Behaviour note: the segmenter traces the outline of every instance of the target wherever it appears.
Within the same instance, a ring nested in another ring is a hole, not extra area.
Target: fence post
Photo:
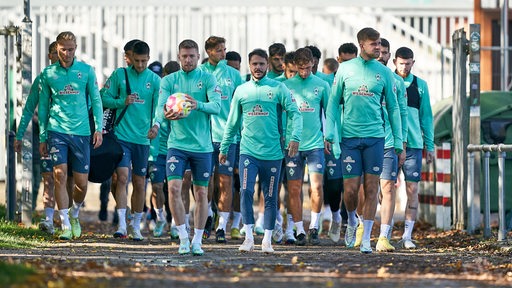
[[[490,157],[490,151],[485,151],[484,158],[484,194],[485,192],[484,198],[485,202],[483,203],[485,204],[484,209],[484,238],[490,238],[491,236],[490,219],[490,178],[489,180],[490,174],[490,169],[489,165],[490,165],[489,161]]]
[[[467,197],[467,209],[468,213],[467,218],[468,219],[467,224],[467,234],[474,234],[475,228],[475,224],[473,220],[473,204],[475,189],[475,177],[470,177],[474,175],[475,165],[475,152],[468,152],[468,173],[470,176],[468,180]]]
[[[451,229],[452,223],[452,212],[451,171],[451,144],[447,142],[443,142],[440,147],[436,147],[436,158],[435,162],[436,168],[435,192],[436,204],[436,227],[445,230]]]
[[[504,180],[505,176],[505,162],[506,152],[502,152],[498,145],[498,167],[499,171],[498,184],[498,190],[499,196],[498,194],[499,201],[498,205],[499,213],[499,222],[498,241],[503,241],[506,239],[506,235],[507,231],[506,232],[505,201],[505,184]]]

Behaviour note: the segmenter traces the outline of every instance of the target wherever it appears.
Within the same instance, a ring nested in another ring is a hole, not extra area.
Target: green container
[[[481,144],[512,144],[512,92],[490,91],[492,92],[482,92],[480,97],[481,107]],[[438,102],[433,106],[434,122],[434,139],[436,146],[444,142],[451,142],[452,138],[452,108],[453,98],[448,98]],[[497,152],[491,152],[491,157],[489,162],[490,176],[490,206],[491,212],[498,212],[498,156]],[[510,211],[512,207],[512,152],[508,152],[505,161],[505,195],[506,211]],[[481,180],[481,198],[483,202],[484,187],[483,164],[483,155],[482,153]]]

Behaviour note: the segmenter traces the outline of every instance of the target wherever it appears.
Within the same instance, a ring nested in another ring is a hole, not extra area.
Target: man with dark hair
[[[108,79],[101,91],[103,105],[108,108],[117,109],[115,134],[123,150],[123,158],[116,169],[117,177],[117,182],[115,194],[116,207],[119,218],[118,230],[114,233],[114,238],[124,238],[128,236],[135,241],[142,241],[143,237],[140,231],[140,224],[142,219],[145,200],[145,178],[147,173],[150,139],[155,138],[158,133],[159,126],[153,123],[154,114],[158,97],[160,82],[160,77],[147,68],[150,50],[148,44],[142,41],[137,41],[133,47],[132,66],[116,69]],[[128,227],[126,223],[127,197],[126,191],[130,172],[132,173],[132,180],[133,190],[131,203],[134,214],[131,222]]]
[[[414,53],[409,47],[402,47],[396,50],[395,57],[393,61],[396,68],[396,74],[403,78],[407,92],[407,99],[408,113],[407,122],[408,128],[407,139],[406,158],[402,169],[404,173],[406,183],[407,203],[405,213],[405,223],[404,232],[400,243],[403,248],[410,249],[415,249],[416,245],[412,242],[412,232],[417,214],[418,204],[418,194],[419,182],[421,179],[422,155],[424,149],[426,153],[426,163],[429,164],[434,160],[434,133],[433,118],[429,92],[427,84],[424,80],[412,74],[411,71],[414,64]]]
[[[376,60],[380,54],[380,33],[372,28],[364,28],[358,32],[357,37],[361,51],[360,56],[350,61],[342,63],[335,78],[326,114],[326,141],[333,144],[335,136],[336,123],[342,122],[341,139],[341,146],[344,185],[344,198],[348,213],[348,223],[345,235],[345,243],[347,247],[354,247],[357,224],[356,208],[358,203],[358,193],[361,176],[364,172],[364,187],[365,197],[363,213],[364,219],[364,230],[360,252],[365,253],[372,253],[370,238],[377,205],[377,195],[384,154],[384,142],[385,135],[382,111],[383,107],[382,102],[386,102],[385,108],[388,113],[394,140],[394,147],[398,154],[403,150],[399,109],[395,92],[396,87],[393,76],[391,71]],[[340,110],[340,102],[344,107]]]
[[[212,141],[214,150],[213,155],[213,174],[210,180],[208,199],[212,202],[212,196],[215,189],[219,192],[217,204],[219,220],[216,229],[216,242],[221,243],[226,243],[225,235],[227,222],[228,222],[232,206],[232,199],[233,173],[236,154],[236,141],[229,147],[227,161],[221,165],[218,161],[218,155],[227,119],[229,114],[232,97],[235,90],[242,82],[239,71],[227,65],[225,59],[226,56],[225,39],[221,37],[211,36],[205,41],[205,49],[209,59],[207,63],[201,65],[199,68],[214,75],[216,79],[221,92],[221,109],[219,114],[211,116]],[[208,238],[212,229],[213,221],[213,214],[211,207],[210,202],[207,223],[203,235],[204,239]]]
[[[210,117],[220,113],[221,107],[221,91],[216,82],[215,76],[198,68],[199,54],[199,48],[195,41],[188,39],[179,43],[178,58],[182,67],[180,71],[170,74],[162,79],[160,90],[160,94],[157,111],[157,123],[161,123],[164,117],[170,121],[170,132],[167,144],[168,149],[166,165],[166,172],[168,183],[169,200],[173,217],[177,226],[180,242],[178,253],[183,254],[203,255],[202,244],[202,238],[208,214],[208,185],[211,173],[213,148],[211,137]],[[194,235],[191,244],[185,222],[185,209],[182,197],[182,188],[184,172],[189,164],[191,169],[196,206],[194,213]],[[178,92],[187,94],[186,99],[191,113],[186,116],[172,110],[163,110],[168,96]]]
[[[249,53],[249,66],[251,71],[252,79],[238,87],[233,97],[232,108],[229,115],[220,149],[219,162],[225,164],[229,147],[233,143],[234,137],[241,128],[240,155],[239,165],[241,189],[241,203],[242,217],[246,234],[245,239],[239,250],[243,252],[248,252],[254,249],[253,227],[254,221],[253,203],[255,182],[258,174],[262,188],[265,201],[264,234],[262,242],[262,251],[266,253],[274,253],[271,243],[273,230],[276,222],[278,183],[283,157],[281,146],[281,136],[279,124],[281,117],[282,109],[286,111],[291,129],[288,150],[290,156],[296,155],[298,149],[302,127],[302,118],[295,103],[293,102],[289,91],[284,84],[267,77],[268,61],[267,53],[261,49],[257,49]]]
[[[273,79],[277,77],[283,73],[284,71],[284,58],[286,53],[286,49],[283,43],[273,43],[273,44],[269,46],[269,70],[266,76],[272,79]]]
[[[322,53],[321,53],[320,49],[315,46],[311,45],[309,45],[305,47],[305,48],[309,49],[312,53],[314,61],[314,64],[312,68],[312,72],[315,76],[319,77],[331,85],[332,81],[329,77],[330,76],[326,75],[320,71],[318,71],[318,67],[321,57]]]
[[[230,51],[226,53],[226,57],[227,65],[228,65],[234,68],[239,71],[240,71],[241,60],[242,60],[240,55],[238,52],[234,51]]]
[[[67,31],[59,34],[56,40],[59,61],[45,68],[41,74],[40,81],[40,100],[38,112],[40,131],[40,145],[39,149],[42,157],[50,155],[53,162],[53,172],[55,183],[55,197],[62,224],[62,232],[58,237],[62,240],[68,240],[81,237],[81,228],[78,217],[80,208],[86,196],[90,163],[91,137],[94,148],[98,148],[102,143],[102,106],[95,73],[93,67],[75,59],[75,52],[77,47],[76,36],[71,32]],[[70,199],[66,186],[69,161],[73,169],[74,188]],[[86,107],[91,107],[94,118],[95,130],[92,136],[89,119],[89,111]]]
[[[343,43],[338,49],[338,57],[337,59],[339,63],[350,60],[357,57],[358,48],[357,47],[354,43],[348,42],[350,43]]]
[[[296,76],[283,82],[290,90],[302,116],[303,122],[301,141],[297,155],[289,155],[285,157],[285,165],[288,190],[289,206],[297,231],[296,245],[305,245],[307,240],[312,245],[319,245],[319,223],[323,200],[323,194],[324,150],[324,137],[321,116],[327,106],[330,88],[326,82],[311,73],[314,60],[310,49],[300,48],[295,53],[294,59],[298,72]],[[302,215],[302,206],[301,194],[304,176],[304,172],[306,164],[308,168],[310,183],[311,219],[308,232],[308,240],[303,226]],[[292,238],[293,232],[288,225],[286,236],[287,240]],[[289,133],[292,129],[287,129],[285,144],[292,139]]]
[[[162,63],[158,61],[155,61],[148,65],[148,69],[155,73],[156,74],[160,77],[162,77],[163,69]]]
[[[281,75],[275,78],[274,79],[282,82],[286,80],[295,76],[297,72],[297,70],[296,66],[294,62],[295,55],[295,51],[291,51],[286,53],[284,59],[285,66],[284,71]]]

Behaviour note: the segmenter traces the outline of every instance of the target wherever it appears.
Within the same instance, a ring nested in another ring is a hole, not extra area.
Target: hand
[[[135,101],[135,95],[131,94],[129,96],[128,94],[125,100],[125,105],[127,106],[134,103]]]
[[[197,108],[197,100],[192,97],[193,96],[187,95],[185,96],[188,103],[189,103],[191,111],[192,110],[196,110]]]
[[[299,145],[299,142],[295,141],[290,141],[287,148],[288,152],[288,156],[291,157],[295,156],[297,154]]]
[[[227,159],[227,155],[222,153],[219,153],[219,162],[220,164],[224,164],[225,163]]]
[[[398,156],[399,161],[398,166],[398,167],[402,167],[405,161],[406,157],[406,150],[404,149]]]
[[[155,139],[158,134],[159,130],[159,126],[155,124],[151,128],[148,132],[147,137],[150,139]]]
[[[166,119],[171,120],[178,120],[184,118],[179,112],[175,112],[171,110],[168,110],[164,109],[164,115]]]
[[[93,136],[93,148],[95,149],[102,145],[102,141],[103,139],[102,137],[102,133],[98,131],[96,131]]]
[[[328,155],[330,155],[332,150],[332,144],[329,142],[324,140],[324,153]]]
[[[21,151],[22,145],[22,141],[15,139],[14,144],[14,151],[20,153]]]
[[[47,144],[46,142],[41,142],[39,146],[39,150],[41,157],[48,157],[48,153]]]
[[[426,163],[429,164],[433,162],[435,158],[434,151],[427,151],[426,156]]]

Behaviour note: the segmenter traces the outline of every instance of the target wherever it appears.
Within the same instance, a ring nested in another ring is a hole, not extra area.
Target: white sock
[[[363,226],[364,224],[364,230],[362,240],[365,241],[370,241],[372,229],[374,221],[372,220],[364,220]]]
[[[292,233],[293,235],[293,229],[294,225],[293,216],[291,214],[287,214],[287,222],[286,233]]]
[[[335,212],[331,212],[332,214],[332,218],[333,222],[340,223],[342,220],[340,210],[339,210]]]
[[[250,240],[254,240],[253,232],[253,228],[254,224],[244,224],[243,227],[246,233],[245,234],[245,238]]]
[[[318,229],[319,225],[319,223],[320,213],[315,212],[311,212],[311,221],[309,227],[309,229]]]
[[[276,215],[276,224],[282,225],[283,223],[283,218],[279,210],[278,211]]]
[[[54,208],[52,208],[46,207],[45,209],[44,207],[45,215],[45,220],[53,224],[54,214]]]
[[[189,236],[187,231],[186,228],[185,224],[180,225],[175,227],[179,230],[178,231],[179,238],[180,240],[184,239],[188,239]]]
[[[71,225],[69,219],[68,212],[69,214],[69,209],[67,208],[65,209],[63,209],[59,210],[59,215],[61,220],[62,226],[61,224],[62,230],[69,230],[71,229]]]
[[[358,224],[363,224],[364,223],[364,219],[363,215],[358,215],[358,219],[357,217],[358,221]]]
[[[412,239],[412,232],[414,225],[415,221],[407,220],[405,220],[404,235],[403,233],[402,239]]]
[[[220,212],[218,213],[219,217],[218,226],[216,230],[216,231],[220,230],[224,230],[226,233],[226,228],[229,217],[230,212]]]
[[[233,212],[232,228],[235,228],[239,229],[240,225],[241,218],[242,216],[241,212]]]
[[[135,230],[140,230],[140,225],[144,212],[136,212],[134,213],[133,214],[133,218],[131,222],[132,228]]]
[[[299,222],[295,222],[296,232],[297,230],[297,235],[302,234],[306,234],[304,229],[303,222],[304,221],[297,221]]]
[[[156,209],[157,219],[157,221],[165,221],[166,219],[164,215],[164,209],[162,208],[158,208],[160,209]]]
[[[264,232],[264,236],[262,240],[262,243],[271,243],[272,235],[273,230],[271,230],[265,229]]]
[[[126,222],[126,208],[122,208],[124,209],[117,209],[118,219],[119,217],[119,223],[118,225],[119,229],[124,229],[125,231],[127,227]]]
[[[256,221],[255,226],[262,227],[264,222],[264,212],[259,212],[258,215],[258,217]]]
[[[194,244],[202,244],[202,237],[204,230],[205,229],[198,229],[194,228],[194,235],[191,243]]]
[[[74,202],[70,212],[71,213],[71,217],[76,218],[78,218],[79,214],[79,210],[83,203],[84,202],[78,203]]]
[[[390,225],[386,224],[381,224],[380,227],[380,231],[379,238],[382,237],[386,237],[387,239],[387,236],[391,227]]]
[[[352,227],[353,227],[357,226],[358,222],[357,215],[356,217],[356,212],[355,210],[353,211],[347,211],[348,217],[348,225]]]
[[[211,202],[212,201],[208,202],[208,216],[213,216],[213,211],[211,207]]]

